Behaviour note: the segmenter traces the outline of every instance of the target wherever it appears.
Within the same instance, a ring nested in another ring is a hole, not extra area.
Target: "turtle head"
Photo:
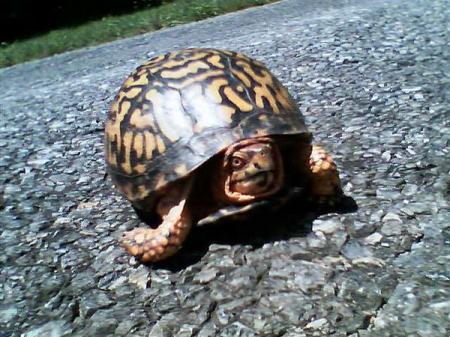
[[[264,137],[259,138],[245,139],[233,144],[226,149],[221,169],[221,185],[223,188],[224,195],[228,202],[237,203],[244,203],[270,196],[279,191],[282,186],[284,173],[280,152],[276,144],[270,138]]]

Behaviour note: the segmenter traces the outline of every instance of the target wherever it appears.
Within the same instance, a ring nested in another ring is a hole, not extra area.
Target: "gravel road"
[[[343,1],[286,0],[279,3],[98,46],[0,70],[0,266],[0,336],[16,337],[109,336],[149,337],[266,336],[300,337],[305,336],[410,336],[450,336],[450,36],[450,1],[443,0]],[[238,50],[265,62],[291,91],[315,136],[315,142],[323,144],[336,156],[346,194],[358,204],[357,211],[313,215],[287,210],[266,221],[255,218],[243,224],[226,223],[196,228],[179,256],[161,265],[141,265],[118,245],[116,238],[121,231],[135,227],[139,222],[131,207],[113,188],[105,173],[102,142],[105,113],[122,80],[141,62],[155,55],[175,48],[205,46]]]

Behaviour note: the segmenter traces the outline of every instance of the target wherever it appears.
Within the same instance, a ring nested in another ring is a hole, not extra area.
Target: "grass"
[[[276,1],[275,0],[174,0],[155,7],[146,9],[130,14],[106,17],[100,20],[88,22],[79,26],[59,29],[28,39],[14,42],[0,47],[0,67],[5,67],[31,60],[45,57],[63,52],[135,35],[163,28],[207,18],[253,6],[261,5]]]

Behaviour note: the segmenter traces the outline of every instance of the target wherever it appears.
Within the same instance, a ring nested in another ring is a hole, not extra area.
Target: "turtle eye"
[[[245,161],[242,158],[238,157],[232,157],[231,162],[231,164],[232,168],[236,169],[240,169],[241,168],[245,165]]]

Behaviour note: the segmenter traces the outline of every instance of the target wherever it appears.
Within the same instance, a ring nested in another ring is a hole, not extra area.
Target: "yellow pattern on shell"
[[[166,148],[166,147],[162,138],[158,135],[156,137],[156,141],[158,152],[161,154],[165,152]]]
[[[277,114],[279,111],[275,98],[270,91],[269,87],[273,87],[273,82],[271,74],[265,70],[262,71],[263,76],[260,76],[254,72],[254,71],[248,63],[242,61],[238,61],[237,64],[242,67],[249,77],[253,78],[259,85],[255,86],[254,90],[255,94],[255,101],[257,106],[262,109],[264,108],[263,98],[266,98],[270,105],[272,109]]]
[[[133,78],[135,77],[130,77],[125,81],[124,86],[124,87],[143,86],[147,85],[148,83],[147,73],[140,73],[142,74],[138,74],[138,79]]]
[[[144,114],[141,109],[135,109],[132,113],[131,117],[130,118],[130,125],[136,128],[140,129],[144,129],[150,127],[154,129],[155,127],[155,123],[152,116],[148,114]]]
[[[132,142],[133,136],[132,132],[127,132],[126,131],[123,137],[123,143],[124,149],[125,155],[124,153],[125,160],[121,165],[122,169],[128,174],[132,174],[133,172],[133,168],[131,164],[130,158],[132,146]]]
[[[221,78],[217,78],[219,79],[215,79],[208,85],[208,89],[207,94],[217,103],[221,103],[223,99],[222,100],[222,96],[220,93],[220,89],[228,84],[228,80]]]
[[[238,107],[240,111],[247,112],[252,110],[253,109],[253,105],[243,99],[230,87],[226,87],[224,90],[225,95],[227,96],[230,101]]]
[[[219,70],[215,70],[217,71],[210,71],[203,74],[187,77],[186,78],[186,79],[181,82],[170,82],[170,86],[176,89],[182,89],[186,87],[195,83],[200,83],[209,79],[209,78],[218,77],[222,75],[223,75],[223,71]]]
[[[163,57],[159,57],[153,61],[148,62],[143,64],[139,69],[144,69],[153,73],[158,73],[166,69],[171,69],[185,65],[190,62],[201,59],[205,58],[208,54],[199,52],[187,58],[179,60],[174,59],[180,54],[175,52],[168,54],[171,56],[166,60],[164,60],[164,54]]]
[[[231,71],[233,75],[239,79],[247,88],[250,88],[251,86],[251,81],[247,75],[240,71],[238,71],[234,69],[231,70]]]
[[[155,136],[150,132],[146,130],[145,132],[144,130],[144,136],[145,142],[144,140],[145,148],[145,156],[147,160],[148,160],[152,159],[153,153],[156,147],[156,143]]]
[[[143,140],[144,136],[142,133],[137,133],[135,136],[134,140],[133,147],[136,153],[137,158],[139,159],[142,157],[144,148],[144,144]]]
[[[276,100],[281,104],[284,109],[288,110],[292,110],[295,108],[292,101],[289,97],[289,94],[285,87],[281,86],[280,90],[276,91]]]
[[[141,93],[142,89],[138,87],[133,87],[135,88],[132,88],[126,92],[125,91],[125,95],[128,99],[132,99],[139,95]]]
[[[207,58],[207,62],[208,62],[214,66],[221,69],[224,69],[225,67],[221,62],[221,57],[218,55],[214,55]]]
[[[178,70],[165,70],[161,72],[161,76],[165,79],[178,79],[185,78],[186,76],[198,73],[200,69],[209,69],[210,67],[209,65],[204,62],[200,61],[195,61],[197,62],[190,63],[189,66],[182,68]]]

